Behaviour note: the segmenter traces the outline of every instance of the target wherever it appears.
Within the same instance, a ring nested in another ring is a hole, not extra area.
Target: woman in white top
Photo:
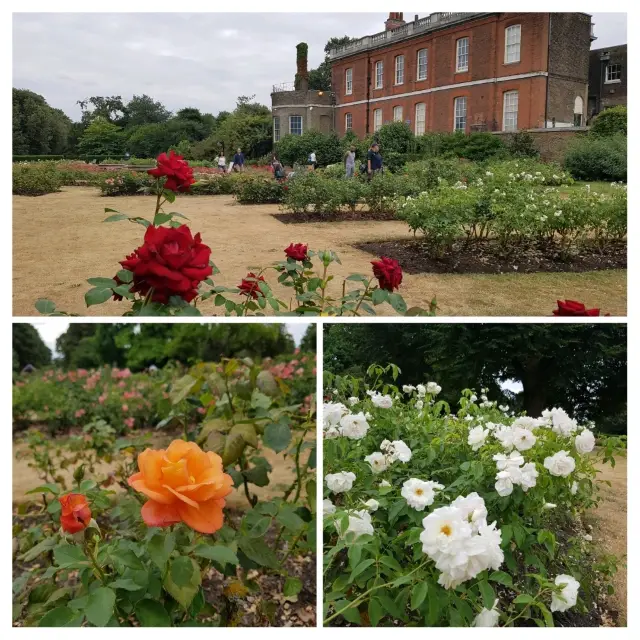
[[[218,158],[218,169],[223,171],[224,173],[226,166],[226,159],[224,155],[225,154],[220,154]]]

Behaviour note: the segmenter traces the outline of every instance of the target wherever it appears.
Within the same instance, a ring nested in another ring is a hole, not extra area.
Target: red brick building
[[[332,89],[335,95],[335,129],[341,135],[351,128],[359,137],[372,133],[384,124],[396,120],[407,122],[418,136],[427,131],[506,131],[557,126],[567,127],[585,124],[590,43],[594,38],[590,15],[582,13],[438,13],[406,23],[402,13],[390,13],[383,32],[363,38],[329,53],[332,64]]]

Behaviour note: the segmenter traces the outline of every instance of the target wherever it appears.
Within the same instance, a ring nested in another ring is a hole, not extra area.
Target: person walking
[[[315,151],[312,151],[309,155],[308,159],[308,163],[309,169],[313,171],[316,168],[317,164],[316,159],[316,155]]]
[[[378,143],[374,141],[371,146],[367,154],[367,174],[368,180],[371,180],[373,176],[382,172],[382,157],[379,151],[379,147]]]
[[[241,148],[238,148],[236,153],[233,159],[233,170],[236,172],[243,172],[244,168],[244,163],[245,159],[244,155],[241,150]]]
[[[272,165],[274,174],[274,178],[277,180],[283,179],[285,177],[284,172],[284,168],[283,166],[275,154],[274,155],[272,161]]]
[[[218,157],[217,166],[218,164],[218,169],[222,171],[224,173],[226,166],[226,159],[223,152]]]
[[[353,177],[355,172],[355,158],[356,154],[355,153],[356,149],[355,146],[351,146],[347,152],[345,156],[345,162],[346,178]]]

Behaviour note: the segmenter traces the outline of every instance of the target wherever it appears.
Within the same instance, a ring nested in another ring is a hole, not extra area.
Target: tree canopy
[[[46,345],[35,328],[31,325],[26,323],[15,323],[13,326],[12,343],[13,351],[13,370],[17,372],[21,371],[25,366],[30,365],[37,367],[45,366],[51,364],[51,351]]]
[[[538,416],[543,409],[560,406],[574,413],[580,420],[593,420],[600,430],[612,433],[626,432],[626,326],[614,324],[363,324],[335,325],[325,326],[324,349],[324,367],[333,373],[361,375],[371,363],[387,364],[392,361],[402,369],[399,384],[415,384],[433,379],[443,387],[443,399],[455,405],[463,388],[489,388],[489,398],[508,403],[517,410],[526,410],[529,415]],[[501,382],[514,379],[522,383],[524,392],[514,395],[503,389]]]
[[[332,48],[341,47],[357,39],[345,35],[341,37],[333,37],[329,39],[324,48],[325,54],[325,59],[317,68],[309,71],[309,89],[315,90],[326,91],[331,90],[331,64],[328,55]]]

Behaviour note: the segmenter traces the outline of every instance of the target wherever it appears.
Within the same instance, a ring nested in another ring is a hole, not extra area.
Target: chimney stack
[[[406,23],[403,18],[403,12],[390,12],[388,18],[385,23],[385,30],[389,30],[405,25]]]
[[[307,92],[309,85],[309,78],[307,61],[308,53],[308,45],[303,42],[296,45],[296,53],[297,71],[295,77],[294,87],[296,91],[300,91]]]

